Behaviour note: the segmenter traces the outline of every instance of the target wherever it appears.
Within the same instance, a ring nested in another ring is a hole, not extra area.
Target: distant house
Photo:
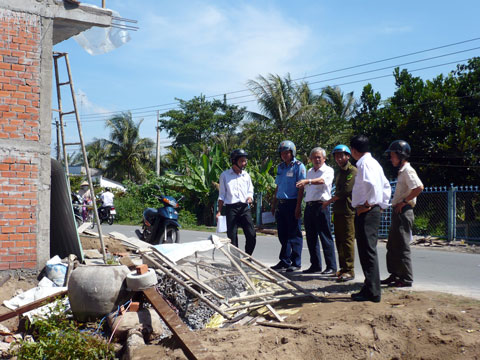
[[[126,191],[126,188],[120,183],[116,181],[103,177],[102,170],[94,168],[90,168],[90,172],[92,179],[92,181],[102,187],[109,187],[113,189],[116,189],[120,191]],[[77,176],[86,176],[85,166],[69,166],[69,171],[70,175]]]

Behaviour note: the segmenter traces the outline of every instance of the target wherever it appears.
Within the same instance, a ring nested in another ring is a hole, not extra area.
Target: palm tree
[[[321,97],[325,102],[331,106],[334,111],[341,119],[348,120],[352,117],[354,113],[357,106],[355,99],[352,92],[344,94],[339,87],[334,87],[328,86],[323,89]]]
[[[105,144],[108,148],[108,155],[105,175],[118,181],[122,181],[127,179],[133,181],[140,181],[144,180],[147,172],[146,168],[153,167],[153,160],[154,141],[148,138],[140,138],[139,129],[143,119],[135,123],[130,112],[126,112],[119,115],[115,115],[106,122],[106,127],[110,129],[109,140],[105,140]]]
[[[267,125],[273,125],[279,133],[286,134],[289,121],[297,117],[306,109],[305,105],[313,104],[316,100],[316,98],[311,91],[306,83],[296,84],[291,78],[289,74],[283,79],[278,75],[269,74],[268,77],[258,76],[257,81],[253,80],[248,80],[247,85],[256,98],[260,109],[262,113],[253,112],[249,112],[248,115],[252,120]]]

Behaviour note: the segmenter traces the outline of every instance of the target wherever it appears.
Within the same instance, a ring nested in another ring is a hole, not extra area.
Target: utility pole
[[[157,133],[156,160],[156,172],[157,176],[160,176],[160,156],[161,158],[160,149],[160,112],[161,111],[157,110],[157,128],[156,126]]]

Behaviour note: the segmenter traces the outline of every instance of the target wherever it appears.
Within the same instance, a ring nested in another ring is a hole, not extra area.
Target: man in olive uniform
[[[328,201],[323,204],[324,209],[333,202],[332,210],[334,214],[333,218],[336,247],[338,254],[340,268],[336,275],[338,282],[353,280],[355,276],[354,272],[355,242],[355,228],[354,224],[355,214],[355,210],[351,204],[353,187],[357,170],[350,162],[351,153],[349,148],[345,145],[338,145],[333,149],[332,153],[339,168],[335,181],[335,195]]]

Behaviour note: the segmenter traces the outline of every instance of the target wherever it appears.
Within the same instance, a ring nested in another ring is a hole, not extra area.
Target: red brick
[[[36,267],[36,262],[24,262],[23,264],[23,268],[28,269],[32,269]],[[36,260],[36,259],[37,258],[33,259]]]
[[[30,241],[16,241],[15,244],[15,246],[19,248],[23,248],[30,247]]]
[[[11,64],[7,63],[2,63],[4,62],[0,63],[0,69],[9,70],[11,69]]]
[[[8,233],[13,233],[15,231],[14,227],[10,227],[4,226],[1,228],[1,232],[5,234]]]
[[[26,39],[25,39],[22,37],[13,37],[12,40],[13,43],[24,44],[26,43]]]
[[[10,240],[23,240],[23,235],[21,234],[11,234],[10,236]]]
[[[24,239],[27,240],[27,239],[30,240],[36,240],[36,234],[24,234]],[[35,246],[34,244],[31,246]]]
[[[30,227],[26,226],[17,226],[16,229],[17,232],[22,233],[26,233],[30,232]]]
[[[15,257],[16,256],[1,256],[0,258],[0,262],[12,262],[16,260]]]
[[[8,170],[10,169],[10,165],[9,164],[1,163],[0,164],[0,171]]]
[[[0,234],[0,248],[1,246],[1,242],[9,240],[9,236],[11,235],[7,234]]]
[[[15,246],[15,242],[13,241],[4,241],[0,242],[0,247],[5,248],[10,248]]]
[[[6,198],[2,200],[5,205],[17,205],[17,204],[19,200],[11,198]]]
[[[0,270],[8,270],[9,268],[9,264],[7,263],[0,263]]]
[[[3,90],[8,91],[17,91],[17,86],[15,85],[10,84],[6,83],[4,83],[2,87]]]
[[[27,135],[23,137],[27,140],[33,141],[37,141],[39,140],[39,136],[37,135]]]
[[[17,92],[19,91],[15,92],[12,95],[13,98],[22,99],[26,98],[25,97],[25,93],[21,92]]]
[[[31,86],[21,85],[23,86],[19,86],[18,89],[19,91],[28,92],[28,93],[32,92],[32,88]]]
[[[21,113],[25,112],[25,106],[12,106],[10,110],[14,112]]]
[[[25,169],[25,165],[23,164],[14,164],[10,165],[10,170],[19,171],[24,171]]]
[[[136,273],[139,275],[146,274],[148,271],[148,266],[146,264],[143,264],[136,266]]]
[[[18,171],[16,173],[16,177],[21,178],[30,178],[31,176],[32,175],[28,172],[24,172]]]
[[[24,220],[14,219],[12,219],[7,223],[11,226],[16,226],[25,225],[24,222]]]

